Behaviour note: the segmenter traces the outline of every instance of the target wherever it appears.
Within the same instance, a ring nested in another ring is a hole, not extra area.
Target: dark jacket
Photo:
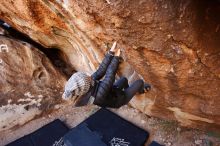
[[[78,106],[82,105],[87,102],[90,97],[92,96],[95,98],[94,103],[95,104],[101,106],[115,107],[114,106],[114,99],[113,84],[115,80],[116,71],[117,71],[119,64],[119,57],[115,56],[114,56],[112,52],[110,52],[106,54],[104,59],[103,60],[96,72],[92,74],[92,77],[96,83],[95,84],[89,91],[87,94],[86,93],[82,99],[85,101],[81,101],[77,104]],[[101,79],[104,77],[104,78],[102,81]]]

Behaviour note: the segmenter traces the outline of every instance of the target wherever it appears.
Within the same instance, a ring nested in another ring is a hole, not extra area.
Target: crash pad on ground
[[[46,125],[34,132],[19,139],[7,145],[8,146],[51,146],[53,145],[55,141],[59,141],[61,137],[63,137],[69,130],[69,128],[62,123],[59,119],[58,119]]]

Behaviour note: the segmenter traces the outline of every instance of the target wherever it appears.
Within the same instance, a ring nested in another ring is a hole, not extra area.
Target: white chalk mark
[[[0,52],[9,52],[8,46],[5,44],[1,44],[0,47]]]

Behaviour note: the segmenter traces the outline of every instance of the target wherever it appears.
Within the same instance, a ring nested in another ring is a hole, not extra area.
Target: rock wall
[[[134,98],[131,102],[132,106],[149,115],[164,118],[178,120],[182,125],[206,129],[220,129],[220,91],[220,40],[220,16],[218,15],[220,11],[220,6],[219,1],[179,0],[162,1],[158,0],[95,0],[91,1],[83,0],[29,0],[25,1],[19,0],[3,0],[0,5],[0,18],[18,30],[49,49],[53,47],[58,48],[68,57],[66,58],[76,70],[92,73],[102,59],[104,54],[114,40],[117,40],[122,50],[122,55],[125,61],[120,67],[119,75],[127,76],[131,81],[139,77],[152,84],[153,88],[150,93]]]
[[[25,42],[18,41],[4,36],[0,36],[0,45],[1,43],[0,57],[1,61],[0,62],[0,131],[7,130],[13,127],[25,124],[27,122],[46,111],[54,109],[55,105],[61,101],[60,96],[63,94],[59,92],[63,89],[64,84],[66,80],[64,76],[55,69],[49,59],[37,49],[30,45]]]

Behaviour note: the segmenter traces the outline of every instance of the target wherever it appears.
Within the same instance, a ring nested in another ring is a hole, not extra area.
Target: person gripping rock
[[[89,104],[94,104],[99,106],[104,107],[118,108],[128,103],[136,93],[140,93],[140,94],[144,93],[149,90],[150,90],[151,86],[140,79],[136,81],[129,86],[127,77],[122,77],[115,82],[115,77],[120,61],[120,49],[115,48],[117,44],[115,41],[112,47],[105,56],[102,62],[96,72],[95,72],[90,76],[85,73],[81,72],[77,72],[73,74],[67,82],[65,86],[64,91],[62,98],[66,100],[74,100],[76,106],[81,106]]]

